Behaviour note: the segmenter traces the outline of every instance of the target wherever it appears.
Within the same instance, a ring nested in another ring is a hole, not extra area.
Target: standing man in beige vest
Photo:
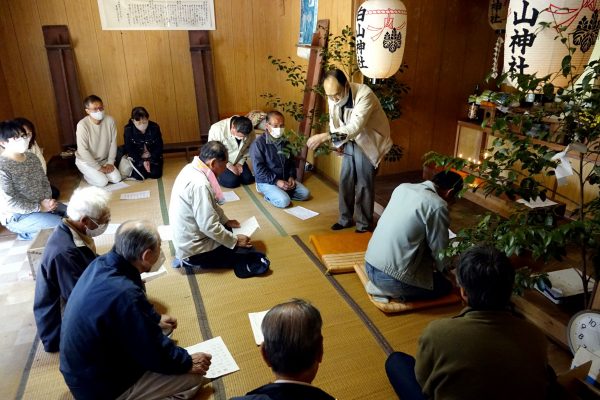
[[[338,69],[327,71],[323,85],[328,99],[330,122],[329,132],[317,134],[308,139],[307,146],[314,150],[320,145],[330,140],[343,157],[339,181],[339,219],[330,229],[337,230],[351,227],[355,216],[356,233],[363,233],[373,229],[374,195],[374,180],[379,163],[392,146],[389,121],[377,97],[367,85],[350,83],[344,73]]]

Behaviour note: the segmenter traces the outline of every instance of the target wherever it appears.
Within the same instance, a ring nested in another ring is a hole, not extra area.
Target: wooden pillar
[[[309,60],[306,83],[303,102],[304,118],[300,123],[299,132],[305,136],[310,136],[312,128],[313,117],[317,109],[322,107],[322,97],[317,94],[312,88],[319,85],[323,74],[322,65],[322,54],[321,50],[327,45],[327,39],[329,32],[329,19],[319,20],[317,24],[317,30],[313,35]],[[308,149],[305,145],[300,155],[297,170],[297,179],[302,182]]]
[[[218,102],[215,82],[209,31],[203,30],[197,31],[189,31],[189,38],[195,89],[201,143],[206,143],[208,138],[208,132],[211,125],[218,121],[219,116],[218,109]]]
[[[56,102],[58,110],[59,136],[60,144],[63,149],[69,147],[75,147],[76,143],[75,129],[77,124],[85,115],[83,109],[78,80],[74,53],[69,34],[68,27],[64,25],[47,25],[42,27],[45,44]]]

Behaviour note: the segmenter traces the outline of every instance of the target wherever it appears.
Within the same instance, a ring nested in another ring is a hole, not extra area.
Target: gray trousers
[[[139,400],[178,399],[192,399],[200,389],[204,385],[211,381],[199,374],[188,373],[179,375],[166,375],[148,371],[131,387],[124,393],[119,396],[117,400]]]
[[[346,226],[351,224],[355,215],[356,229],[367,229],[372,226],[374,207],[374,182],[376,170],[358,145],[355,142],[351,141],[344,145],[344,153],[340,175],[339,188],[339,224]]]

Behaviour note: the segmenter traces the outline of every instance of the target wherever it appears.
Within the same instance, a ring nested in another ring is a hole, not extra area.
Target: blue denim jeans
[[[7,229],[14,233],[18,234],[18,238],[21,240],[32,240],[38,232],[43,229],[53,228],[57,226],[66,213],[66,206],[59,202],[57,208],[54,212],[35,212],[27,214],[15,214],[8,220],[6,225]]]
[[[296,181],[296,186],[294,189],[287,191],[281,189],[275,185],[264,183],[258,183],[256,184],[258,192],[263,194],[266,201],[279,208],[284,208],[288,206],[292,200],[304,201],[308,199],[310,195],[310,191],[299,182]]]
[[[433,272],[433,290],[430,290],[415,286],[409,285],[400,281],[376,268],[367,262],[365,262],[365,266],[366,272],[371,284],[367,286],[367,292],[374,296],[388,297],[405,301],[432,299],[441,297],[449,293],[452,289],[452,283],[437,271]]]

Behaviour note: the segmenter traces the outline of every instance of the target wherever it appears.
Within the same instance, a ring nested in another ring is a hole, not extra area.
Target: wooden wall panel
[[[103,73],[97,36],[96,33],[96,22],[92,11],[95,6],[91,0],[64,0],[67,16],[67,22],[75,54],[75,58],[78,68],[80,88],[82,99],[91,94],[97,95],[107,102],[107,91],[104,84],[105,78]]]
[[[177,118],[178,126],[177,131],[169,133],[174,138],[178,138],[173,142],[182,142],[194,140],[198,140],[200,134],[199,127],[194,87],[194,83],[191,64],[191,57],[189,49],[188,31],[170,31],[169,37],[171,52],[171,63],[173,70],[174,82],[177,110]]]
[[[102,97],[110,114],[116,119],[119,130],[119,141],[122,142],[122,128],[128,120],[132,106],[141,105],[147,107],[153,119],[161,125],[167,143],[199,139],[199,131],[187,32],[179,31],[101,31],[97,0],[0,0],[0,48],[1,66],[10,100],[10,112],[31,118],[45,137],[43,145],[57,153],[58,138],[52,89],[40,27],[45,24],[68,24],[77,60],[82,97],[93,93]],[[380,174],[419,169],[423,153],[432,149],[451,153],[454,140],[456,121],[463,114],[467,96],[476,82],[481,82],[491,61],[494,33],[487,25],[487,3],[464,0],[445,0],[435,1],[404,0],[409,12],[407,44],[404,59],[409,66],[402,79],[411,86],[411,92],[402,103],[404,116],[392,124],[392,136],[395,143],[405,147],[405,158],[398,163],[382,165]],[[217,30],[211,33],[219,110],[221,116],[267,108],[261,94],[271,91],[285,99],[302,101],[302,90],[285,83],[285,75],[277,72],[268,60],[269,54],[282,59],[289,56],[300,64],[307,64],[295,55],[299,25],[300,0],[217,0],[215,4]],[[354,24],[352,17],[359,0],[328,0],[319,3],[319,18],[330,19],[330,32],[338,35],[344,26]],[[296,128],[297,124],[288,119],[288,126]]]
[[[40,21],[35,0],[25,0],[16,2],[9,2],[9,7],[22,61],[21,67],[24,71],[31,98],[31,107],[23,116],[28,117],[35,125],[38,132],[38,144],[43,148],[47,156],[58,152],[60,147],[56,136],[50,132],[57,133],[57,118],[56,106],[53,100],[53,95],[46,51],[44,47]]]
[[[151,79],[152,88],[153,112],[152,118],[161,121],[161,130],[163,134],[163,140],[166,142],[176,142],[180,141],[178,132],[177,109],[172,63],[170,55],[170,48],[169,35],[167,31],[149,31],[145,33],[150,76],[155,77],[161,76],[161,79]]]
[[[97,9],[92,7],[92,11],[95,16],[95,34],[98,41],[103,46],[98,46],[101,72],[104,78],[103,82],[98,82],[98,89],[94,89],[89,93],[81,93],[84,97],[90,94],[96,90],[97,96],[102,87],[106,91],[100,96],[106,108],[106,112],[115,119],[117,127],[117,132],[118,144],[123,144],[123,128],[130,116],[133,93],[131,89],[131,82],[137,82],[137,76],[133,77],[127,75],[128,70],[126,67],[127,63],[124,51],[122,33],[117,31],[102,31],[101,28]]]
[[[12,106],[8,94],[8,89],[4,75],[2,67],[2,61],[0,58],[0,93],[3,95],[0,95],[0,121],[2,121],[11,118],[13,114]]]
[[[67,15],[64,0],[36,0],[36,4],[38,13],[40,20],[41,25],[67,25]]]

